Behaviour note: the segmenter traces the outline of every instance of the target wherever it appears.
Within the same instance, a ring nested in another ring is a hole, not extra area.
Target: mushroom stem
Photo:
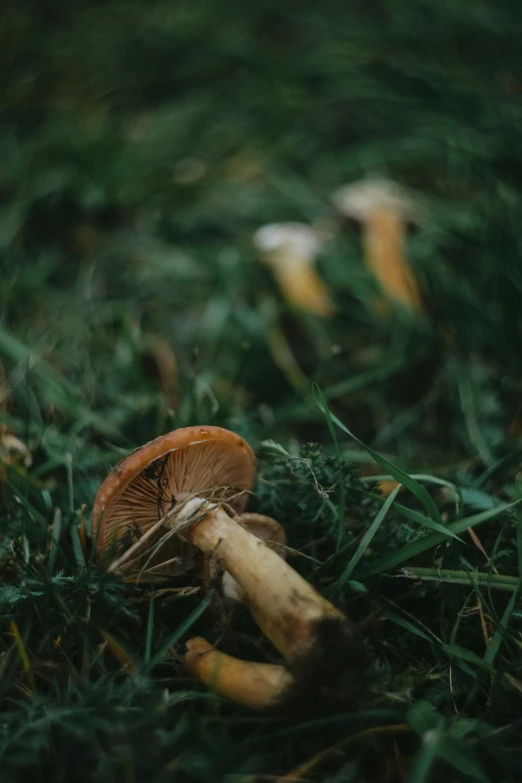
[[[219,651],[204,639],[199,637],[191,639],[186,642],[187,651],[185,661],[187,668],[193,677],[217,693],[252,709],[265,709],[276,705],[293,684],[294,680],[284,667],[270,664],[243,661]]]
[[[202,551],[218,559],[221,565],[243,588],[250,611],[262,631],[282,654],[295,672],[303,673],[320,660],[322,665],[330,656],[333,670],[339,671],[339,658],[343,658],[343,668],[353,662],[357,667],[362,662],[362,648],[355,626],[331,604],[319,595],[312,586],[261,540],[230,518],[224,510],[204,500],[197,498],[186,503],[176,520],[188,522],[180,531],[182,537]]]
[[[405,223],[402,214],[390,207],[383,207],[371,211],[367,216],[364,222],[364,245],[368,263],[378,281],[389,297],[399,302],[405,307],[414,312],[420,312],[422,308],[421,298],[416,280],[408,263],[404,250]]]
[[[278,284],[286,299],[290,304],[324,318],[330,316],[334,309],[327,288],[314,269],[312,259],[298,256],[285,247],[280,250],[269,254],[268,262],[272,268]]]

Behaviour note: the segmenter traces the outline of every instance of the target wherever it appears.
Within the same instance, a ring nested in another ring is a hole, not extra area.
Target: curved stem
[[[284,667],[270,664],[243,661],[219,651],[204,639],[197,637],[187,641],[185,663],[192,676],[215,692],[252,709],[264,709],[276,705],[293,684],[293,678]]]

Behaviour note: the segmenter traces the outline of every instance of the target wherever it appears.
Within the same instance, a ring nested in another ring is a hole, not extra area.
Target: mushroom
[[[294,684],[293,676],[282,666],[278,665],[243,661],[219,651],[204,639],[199,637],[187,640],[186,647],[185,663],[190,674],[210,689],[217,693],[252,709],[266,709],[277,707],[285,695],[291,691]]]
[[[22,472],[32,464],[32,456],[27,446],[4,424],[0,424],[0,484],[6,477],[7,473],[6,466],[8,466]]]
[[[242,509],[254,480],[255,456],[244,439],[229,431],[210,426],[180,429],[159,438],[134,452],[115,468],[99,489],[93,508],[93,529],[98,557],[103,563],[116,542],[134,527],[139,537],[129,548],[139,559],[141,568],[152,564],[148,553],[149,541],[155,541],[154,566],[161,565],[160,555],[170,566],[185,567],[183,544],[189,545],[189,555],[196,549],[212,559],[239,584],[241,596],[262,631],[284,657],[296,682],[305,681],[323,698],[352,698],[359,689],[363,664],[363,646],[355,625],[326,600],[275,551],[229,514]],[[125,552],[109,565],[113,569],[130,560]],[[162,538],[153,538],[161,532]]]
[[[333,307],[327,288],[314,269],[313,262],[321,247],[322,242],[318,232],[308,225],[297,222],[267,224],[254,233],[254,243],[261,252],[263,261],[270,266],[287,301],[298,308],[309,312],[317,316],[328,317],[333,313]]]
[[[334,193],[332,199],[335,206],[342,214],[363,223],[365,253],[367,261],[373,273],[388,297],[414,313],[422,311],[422,301],[418,286],[407,260],[404,249],[405,222],[416,217],[416,206],[395,183],[387,180],[375,179],[367,179],[341,188]]]

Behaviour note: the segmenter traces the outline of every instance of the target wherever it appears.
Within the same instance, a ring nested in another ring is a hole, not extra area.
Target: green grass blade
[[[378,563],[369,569],[364,575],[377,574],[392,569],[436,546],[444,540],[445,536],[441,533],[435,532],[405,546],[397,552],[393,552],[387,555]],[[487,511],[450,523],[447,527],[449,531],[455,534],[461,533],[469,528],[473,528],[485,522],[493,519],[515,507],[521,501],[517,500]]]
[[[331,420],[343,431],[352,438],[385,470],[396,480],[412,492],[425,507],[428,514],[435,522],[441,523],[441,517],[438,509],[433,499],[424,487],[399,468],[380,455],[369,446],[355,436],[335,415],[330,413]],[[323,393],[315,382],[312,387],[315,401],[320,410],[326,415],[327,403]]]
[[[517,547],[518,565],[518,569],[519,579],[522,580],[522,509],[518,506],[516,512],[517,534]]]
[[[462,540],[450,530],[448,526],[435,522],[418,511],[412,509],[395,502],[395,510],[411,521],[419,524],[431,530],[438,532],[449,539],[452,538],[462,543]],[[387,500],[380,495],[367,492],[364,496],[370,498],[377,503],[384,504]]]
[[[519,584],[519,588],[511,597],[502,616],[499,626],[497,627],[484,655],[484,661],[489,664],[493,664],[499,649],[510,619],[518,594],[520,587],[520,581]]]
[[[53,574],[55,560],[59,545],[59,542],[62,529],[62,516],[60,508],[56,508],[54,514],[52,529],[51,544],[50,548],[48,565],[50,574]]]
[[[152,642],[154,619],[154,590],[151,590],[150,599],[148,618],[147,625],[146,647],[145,654],[145,664],[147,665],[151,661]]]
[[[493,674],[495,668],[478,655],[472,651],[458,645],[448,644],[442,647],[443,651],[450,656],[458,658],[468,662]]]
[[[440,746],[442,739],[442,734],[440,729],[431,729],[424,735],[422,744],[420,749],[416,756],[411,769],[407,778],[407,783],[425,783],[428,779],[433,766],[438,756]]]
[[[435,641],[434,639],[429,636],[423,631],[413,624],[396,613],[387,609],[383,613],[384,616],[399,627],[431,644]]]
[[[324,396],[317,385],[313,383],[312,387],[314,398],[316,393],[320,394],[320,398],[323,405],[321,409],[325,416],[330,434],[332,438],[338,462],[339,474],[339,493],[338,522],[337,549],[340,547],[344,530],[345,506],[345,495],[344,478],[341,465],[341,455],[337,437],[331,414]]]
[[[338,580],[342,586],[349,578],[370,544],[393,504],[402,485],[398,485],[390,494],[381,508],[370,526],[363,536],[356,551]]]
[[[383,380],[391,375],[396,371],[403,369],[413,363],[416,357],[406,357],[401,355],[362,373],[339,382],[329,387],[324,390],[324,396],[328,399],[335,399],[360,390],[370,385]]]
[[[183,636],[206,609],[211,602],[212,596],[208,595],[190,614],[167,639],[157,652],[143,668],[143,674],[149,673],[158,663],[162,661],[165,656],[177,641]]]
[[[77,566],[82,570],[85,566],[85,560],[79,534],[78,527],[74,523],[70,528],[70,533],[72,541],[74,555]]]
[[[439,754],[441,758],[472,781],[479,783],[489,783],[490,778],[486,777],[480,766],[480,762],[472,754],[472,750],[467,746],[463,740],[458,741],[454,738],[446,734],[442,739],[439,749]]]
[[[412,566],[403,568],[401,576],[415,580],[428,581],[468,586],[485,587],[510,592],[516,592],[519,585],[519,580],[517,577],[472,571],[427,568]]]

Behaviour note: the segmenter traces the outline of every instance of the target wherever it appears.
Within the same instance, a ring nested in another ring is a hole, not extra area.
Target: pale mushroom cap
[[[384,179],[372,179],[368,178],[340,188],[333,193],[332,200],[336,208],[346,216],[358,220],[363,220],[374,212],[383,209],[391,209],[404,215],[405,218],[413,218],[416,213],[416,206],[400,186],[392,181]]]
[[[258,249],[265,253],[273,253],[286,249],[294,256],[306,259],[313,259],[321,249],[322,243],[317,231],[306,224],[297,222],[267,224],[256,231],[253,238]]]
[[[128,547],[178,503],[195,496],[218,502],[225,502],[240,511],[246,504],[255,476],[255,456],[249,445],[238,434],[215,426],[193,426],[172,431],[142,446],[113,468],[99,489],[94,502],[92,518],[92,534],[97,543],[97,556],[102,557],[113,543],[129,537]],[[164,559],[175,556],[172,550],[178,545],[177,539],[173,539],[170,551],[164,554]]]

